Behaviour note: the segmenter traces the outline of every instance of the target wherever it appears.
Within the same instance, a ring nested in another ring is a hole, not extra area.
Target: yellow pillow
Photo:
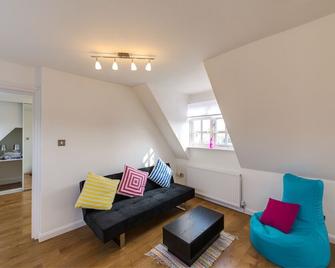
[[[87,208],[101,210],[107,210],[111,209],[113,201],[115,197],[119,181],[120,180],[115,180],[106,178],[95,174],[91,172],[89,172],[83,188],[79,197],[75,205],[76,208]]]

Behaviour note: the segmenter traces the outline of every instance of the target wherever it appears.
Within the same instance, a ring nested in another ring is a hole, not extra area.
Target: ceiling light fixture
[[[147,64],[145,66],[145,70],[149,72],[150,71],[152,70],[151,61],[152,60],[148,60]]]
[[[112,59],[113,60],[112,69],[113,70],[115,71],[119,69],[118,66],[117,59],[126,60],[131,60],[130,70],[133,71],[137,71],[137,67],[134,61],[143,61],[141,60],[147,61],[145,68],[146,71],[151,71],[152,69],[151,61],[152,61],[156,58],[153,56],[143,55],[139,55],[122,52],[117,52],[119,53],[97,54],[96,54],[90,56],[96,59],[95,65],[95,69],[97,70],[101,70],[102,68],[101,64],[99,61],[100,58],[108,59]]]
[[[101,70],[102,68],[102,66],[100,62],[98,61],[98,57],[96,57],[95,68],[97,70]]]
[[[116,71],[117,69],[118,71],[118,65],[115,58],[114,59],[112,66],[112,70]]]
[[[131,71],[137,71],[137,67],[135,63],[134,64],[134,60],[132,60],[131,65]]]

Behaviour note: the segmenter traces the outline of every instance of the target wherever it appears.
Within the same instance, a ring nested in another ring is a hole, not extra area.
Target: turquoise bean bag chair
[[[314,180],[306,179],[289,174],[285,174],[283,179],[284,185],[283,202],[296,203],[301,205],[297,218],[290,233],[286,234],[270,226],[264,225],[260,222],[261,212],[257,212],[251,217],[250,224],[250,239],[252,244],[258,252],[270,261],[277,265],[288,268],[327,267],[330,261],[330,247],[327,229],[324,220],[322,204],[324,186],[322,180]]]

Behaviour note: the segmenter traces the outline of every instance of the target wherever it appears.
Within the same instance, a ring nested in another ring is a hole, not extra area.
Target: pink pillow
[[[119,184],[118,190],[117,192],[118,194],[132,197],[137,196],[143,196],[144,190],[145,190],[145,186],[147,181],[148,173],[143,171],[138,170],[129,166],[125,165],[125,169],[124,170],[123,175]]]
[[[263,224],[271,226],[285,233],[289,233],[291,230],[297,216],[300,208],[300,204],[296,204],[288,203],[269,198],[267,206],[260,219]]]

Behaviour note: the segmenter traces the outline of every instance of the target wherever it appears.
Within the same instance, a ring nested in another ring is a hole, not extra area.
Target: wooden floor
[[[33,189],[32,188],[32,175],[30,174],[25,174],[24,177],[24,189],[25,191]]]
[[[103,245],[86,226],[41,243],[31,240],[30,235],[31,223],[31,190],[10,195],[0,196],[0,267],[116,267],[143,267],[147,268],[154,267],[162,267],[144,254],[157,244],[162,241],[161,229],[163,225],[184,213],[177,209],[171,211],[160,218],[138,228],[126,234],[126,246],[120,250],[113,241]],[[239,237],[220,257],[214,267],[274,267],[254,250],[249,241],[249,216],[219,206],[200,199],[193,199],[187,203],[188,208],[200,205],[225,213],[225,230]],[[335,262],[333,256],[331,267],[335,267]],[[334,246],[332,246],[332,257],[335,253]]]

